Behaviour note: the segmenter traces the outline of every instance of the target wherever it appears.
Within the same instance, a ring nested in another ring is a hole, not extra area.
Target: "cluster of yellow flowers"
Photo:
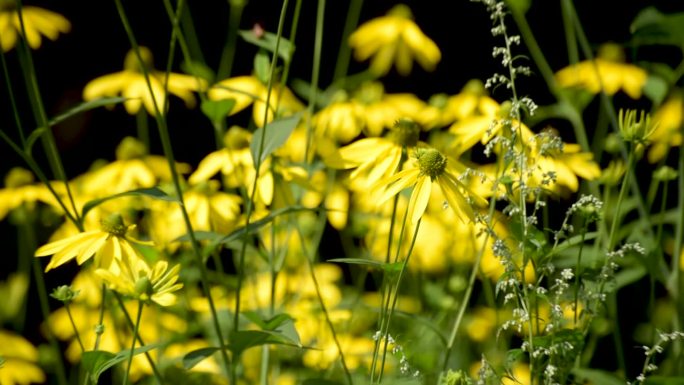
[[[373,328],[379,305],[369,297],[358,300],[365,311],[356,314],[343,297],[342,270],[337,266],[319,262],[306,269],[318,236],[314,211],[321,208],[332,228],[350,233],[375,261],[401,261],[411,253],[410,271],[435,276],[472,263],[482,251],[481,270],[486,277],[496,281],[504,272],[477,217],[489,209],[489,202],[508,192],[499,181],[504,178],[559,195],[578,192],[581,180],[597,180],[602,173],[592,154],[573,143],[564,143],[552,126],[536,131],[510,116],[510,103],[497,103],[479,80],[470,80],[457,95],[438,94],[425,101],[410,93],[387,93],[378,78],[333,93],[327,104],[308,116],[305,104],[284,84],[274,83],[270,89],[255,75],[236,76],[211,84],[195,76],[154,70],[151,50],[142,47],[125,55],[123,71],[99,77],[86,85],[82,97],[87,101],[121,94],[127,113],[136,114],[143,108],[152,115],[166,113],[168,93],[180,97],[189,109],[195,105],[195,92],[212,101],[233,100],[227,119],[251,106],[254,126],[269,129],[269,123],[300,113],[302,117],[285,142],[263,161],[253,159],[254,132],[235,125],[227,129],[219,149],[206,155],[196,167],[178,162],[172,173],[165,157],[150,154],[142,142],[127,136],[117,148],[115,159],[65,183],[51,182],[52,192],[24,169],[11,170],[0,193],[0,220],[16,209],[33,209],[40,203],[63,216],[84,214],[81,231],[74,223],[65,222],[56,229],[49,242],[36,250],[35,257],[51,256],[46,272],[75,260],[82,268],[70,286],[83,293],[69,305],[54,312],[46,322],[59,338],[72,342],[65,355],[74,363],[99,340],[99,349],[120,352],[135,340],[122,314],[135,319],[139,311],[128,301],[122,310],[108,310],[98,321],[98,314],[104,305],[101,285],[127,298],[148,305],[138,333],[146,342],[167,342],[174,336],[185,335],[184,343],[165,345],[163,354],[170,362],[190,351],[209,346],[208,339],[197,339],[174,309],[205,317],[209,311],[208,297],[198,293],[193,280],[182,283],[184,257],[188,248],[185,212],[194,232],[228,235],[283,208],[300,206],[306,209],[273,218],[255,232],[255,240],[247,252],[246,281],[240,292],[242,311],[262,314],[289,313],[301,345],[312,347],[301,354],[302,365],[321,371],[334,367],[343,351],[348,369],[370,368],[374,342],[368,332]],[[363,24],[348,38],[358,60],[370,60],[370,71],[380,78],[394,65],[401,76],[410,74],[414,58],[425,70],[433,70],[442,57],[438,46],[417,27],[407,6],[397,6],[386,15]],[[603,51],[598,58],[559,70],[558,84],[611,95],[622,89],[630,97],[639,99],[648,74],[643,70]],[[15,345],[17,350],[9,353],[0,348],[0,356],[9,357],[0,371],[0,384],[42,382],[46,378],[34,364],[38,357],[35,348],[21,338],[0,329],[0,346]],[[671,146],[681,145],[682,96],[674,93],[653,116],[660,123],[651,135],[650,162],[661,160]],[[23,8],[27,45],[37,49],[42,34],[53,40],[71,28],[62,16],[38,8]],[[21,32],[15,2],[0,0],[0,42],[4,51],[12,50]],[[509,135],[513,128],[519,136],[520,150],[525,156],[527,170],[502,168],[503,154],[493,140],[497,135]],[[498,325],[493,309],[483,308],[473,311],[466,329],[473,342],[488,339]],[[233,311],[238,297],[231,285],[218,285],[226,274],[221,270],[209,289],[218,311]],[[111,196],[139,189],[158,187],[173,199],[170,186],[173,172],[182,176],[182,207],[177,199],[158,200],[146,195]],[[242,356],[245,379],[257,381],[262,351],[251,349]],[[135,381],[153,370],[145,358],[138,354],[133,363],[131,379]],[[509,233],[504,214],[494,213],[497,235],[506,241]],[[217,362],[207,359],[193,369],[221,375]],[[488,147],[498,159],[485,165],[474,153]],[[226,254],[213,249],[213,263],[218,267]],[[106,326],[101,339],[91,330],[95,324]],[[525,279],[535,280],[531,264],[526,264]],[[291,378],[283,372],[281,384]],[[417,313],[419,306],[406,306]]]

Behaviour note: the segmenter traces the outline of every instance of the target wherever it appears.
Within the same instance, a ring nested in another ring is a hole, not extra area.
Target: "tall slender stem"
[[[132,331],[133,332],[133,336],[130,350],[127,363],[127,368],[125,372],[122,384],[124,385],[128,385],[128,379],[133,359],[136,340],[135,336],[137,336],[141,318],[143,310],[143,302],[138,300],[138,308],[136,320],[135,325]]]

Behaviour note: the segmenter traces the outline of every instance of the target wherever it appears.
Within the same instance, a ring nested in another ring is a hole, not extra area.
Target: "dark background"
[[[130,47],[113,1],[27,1],[24,5],[39,5],[63,14],[72,22],[72,31],[53,42],[44,39],[43,44],[33,55],[43,99],[49,116],[54,116],[80,103],[82,90],[87,82],[99,76],[122,70],[124,56]],[[400,77],[393,71],[382,80],[388,92],[411,92],[426,100],[434,93],[455,94],[470,78],[484,79],[501,70],[498,63],[491,55],[492,47],[501,43],[490,36],[491,22],[483,5],[466,0],[414,1],[404,1],[412,9],[417,23],[442,50],[442,59],[435,72],[425,72],[417,64],[409,77]],[[98,158],[113,160],[115,147],[124,136],[135,135],[135,117],[128,115],[120,105],[112,111],[100,109],[80,115],[58,125],[54,129],[67,174],[74,177],[84,172]],[[648,1],[644,0],[580,0],[575,3],[589,40],[595,45],[610,41],[626,44],[629,40],[629,25],[640,9],[653,4],[665,12],[684,11],[684,2],[677,0]],[[187,110],[173,97],[168,121],[177,159],[196,166],[200,159],[215,147],[211,125],[197,109]],[[168,50],[171,27],[161,0],[126,0],[124,4],[139,43],[150,47],[155,56],[157,69],[163,67]],[[229,7],[226,0],[188,0],[205,58],[209,66],[216,70],[226,36]],[[557,70],[568,63],[559,2],[550,0],[534,0],[527,17],[552,69]],[[320,86],[325,89],[331,80],[349,1],[327,0],[321,77]],[[310,79],[315,21],[316,1],[304,0],[290,78]],[[258,22],[268,31],[275,32],[282,2],[251,0],[245,8],[239,28],[248,29]],[[22,121],[26,129],[35,126],[24,90],[24,85],[15,50],[5,54],[10,70],[10,81],[18,100]],[[14,269],[16,250],[16,229],[6,221],[0,222],[1,238],[6,242],[0,262],[0,280]],[[0,79],[0,128],[16,138],[16,131],[7,95],[7,78]],[[535,75],[518,83],[518,91],[530,95],[541,105],[552,101],[540,77]],[[232,75],[250,74],[256,48],[239,40]],[[363,5],[360,22],[385,14],[397,1],[368,0]],[[647,50],[629,51],[627,56],[633,59],[651,55],[653,59],[675,65],[681,60],[677,52],[665,50],[652,51]],[[0,175],[4,176],[11,167],[24,164],[6,144],[0,142]],[[152,152],[160,155],[161,149],[151,121]],[[352,59],[350,74],[367,69],[367,63],[357,63]],[[632,323],[646,320],[646,314],[641,310],[638,317],[631,317]],[[37,144],[35,155],[45,167],[42,152]],[[174,71],[180,72],[179,55],[174,64]],[[63,284],[62,280],[48,283],[48,288]],[[493,95],[499,100],[507,100],[508,94]],[[635,362],[640,362],[641,351],[636,351]],[[515,53],[526,54],[524,44]],[[631,289],[629,296],[644,295]],[[290,16],[296,0],[290,0]],[[289,36],[289,25],[285,26],[285,36]],[[624,339],[630,341],[630,334],[625,332]],[[625,350],[633,351],[628,341]],[[509,27],[514,30],[513,21],[509,19]]]

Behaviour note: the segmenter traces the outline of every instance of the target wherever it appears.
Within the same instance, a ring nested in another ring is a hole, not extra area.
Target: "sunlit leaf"
[[[206,100],[201,103],[201,109],[204,114],[213,122],[219,122],[225,118],[231,112],[234,107],[236,103],[234,99],[228,98],[229,99],[215,100]]]
[[[258,128],[254,133],[250,145],[250,149],[255,165],[259,165],[272,153],[285,143],[301,119],[301,112],[291,116],[279,119],[271,122],[262,127]],[[262,143],[262,135],[263,137],[263,146]]]
[[[250,29],[251,30],[242,30],[237,33],[247,42],[269,51],[270,52],[275,52],[277,38],[276,34],[269,32],[260,32],[258,35],[254,30]],[[281,36],[278,48],[278,56],[282,58],[286,62],[290,62],[294,49],[294,45],[288,40]]]
[[[101,198],[95,199],[87,202],[83,207],[81,215],[83,217],[91,210],[104,202],[121,197],[130,196],[141,196],[166,201],[175,202],[179,201],[174,197],[169,195],[162,190],[156,187],[150,188],[143,188],[120,193]]]
[[[84,368],[92,377],[93,382],[97,384],[100,375],[113,366],[128,359],[131,352],[129,348],[116,354],[104,351],[87,351],[83,353],[81,361]],[[133,356],[147,352],[158,347],[160,344],[151,344],[133,349]]]

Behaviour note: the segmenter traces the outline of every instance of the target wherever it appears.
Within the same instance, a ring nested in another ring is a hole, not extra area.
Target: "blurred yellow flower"
[[[21,11],[23,17],[27,43],[31,48],[36,49],[40,47],[42,42],[41,35],[42,35],[53,41],[57,39],[59,33],[66,33],[70,31],[71,25],[67,19],[59,14],[42,8],[31,6],[24,6]],[[15,0],[0,0],[0,43],[3,53],[11,50],[16,44],[18,38],[21,33],[21,27],[19,15],[18,5]]]
[[[113,261],[125,258],[132,259],[139,258],[138,253],[126,236],[127,231],[135,225],[125,227],[121,215],[113,214],[102,221],[100,230],[87,231],[45,245],[37,249],[35,253],[35,257],[54,255],[46,268],[46,272],[63,264],[75,258],[80,265],[95,255],[95,263],[97,267],[109,268]]]
[[[96,269],[96,274],[109,284],[110,289],[145,303],[154,302],[162,306],[171,306],[177,301],[174,292],[179,290],[183,287],[183,283],[176,283],[179,277],[180,265],[175,265],[169,270],[168,262],[161,260],[157,261],[151,269],[142,258],[126,256],[116,260],[117,269]]]
[[[660,106],[654,114],[652,120],[655,125],[655,129],[649,137],[651,144],[648,154],[648,159],[650,163],[655,163],[664,158],[671,147],[680,146],[682,141],[682,134],[684,119],[684,98],[680,92],[675,92]]]
[[[31,343],[22,337],[9,331],[0,329],[0,356],[4,361],[0,367],[0,384],[5,385],[27,385],[30,383],[44,383],[46,378],[44,373],[38,365],[38,360],[39,356],[38,351]]]
[[[258,128],[264,125],[265,108],[266,99],[268,95],[268,88],[259,79],[254,76],[238,76],[221,81],[216,84],[209,90],[208,95],[209,99],[216,100],[233,99],[235,104],[228,116],[233,115],[243,110],[253,103],[253,119]],[[271,91],[269,102],[269,109],[267,118],[267,122],[273,121],[275,111],[277,117],[288,116],[304,109],[304,106],[288,88],[280,84],[274,84]]]
[[[394,62],[400,75],[407,76],[411,71],[414,57],[422,67],[429,71],[433,70],[441,58],[441,52],[435,43],[421,31],[412,19],[412,13],[406,5],[400,4],[390,10],[386,16],[375,18],[363,24],[349,36],[349,44],[354,50],[356,59],[362,61],[372,57],[370,70],[377,75],[386,75]]]
[[[43,202],[58,209],[58,204],[55,198],[44,184],[33,184],[34,179],[33,174],[29,171],[19,167],[15,167],[10,170],[5,178],[5,188],[0,189],[0,220],[4,219],[9,212],[25,204],[30,208],[34,206],[37,202]],[[63,185],[59,183],[54,183],[53,188],[59,193],[63,192]]]
[[[143,104],[150,114],[155,115],[157,110],[162,114],[166,102],[164,90],[164,85],[167,84],[168,92],[183,99],[187,107],[193,107],[196,102],[192,92],[201,90],[206,87],[206,81],[192,76],[170,72],[167,79],[164,71],[158,71],[153,68],[152,52],[147,48],[140,46],[139,50],[146,71],[149,76],[150,88],[144,74],[134,50],[130,50],[127,54],[124,61],[124,70],[99,77],[89,82],[83,90],[83,99],[88,101],[103,97],[111,97],[120,95],[128,99],[124,103],[126,110],[129,114],[136,114]]]
[[[607,95],[612,95],[621,90],[633,99],[639,99],[642,93],[642,89],[646,82],[648,75],[646,71],[634,65],[624,63],[624,55],[621,47],[614,44],[605,44],[599,48],[598,56],[592,61],[584,61],[562,69],[556,73],[556,79],[561,87],[577,87],[585,89],[591,93],[598,94],[603,90]]]
[[[479,79],[474,79],[467,82],[459,94],[450,96],[443,94],[434,95],[430,98],[426,107],[419,112],[418,121],[427,128],[442,127],[453,123],[460,120],[479,115],[492,115],[492,113],[497,111],[499,107],[498,103],[488,96],[483,83]]]

